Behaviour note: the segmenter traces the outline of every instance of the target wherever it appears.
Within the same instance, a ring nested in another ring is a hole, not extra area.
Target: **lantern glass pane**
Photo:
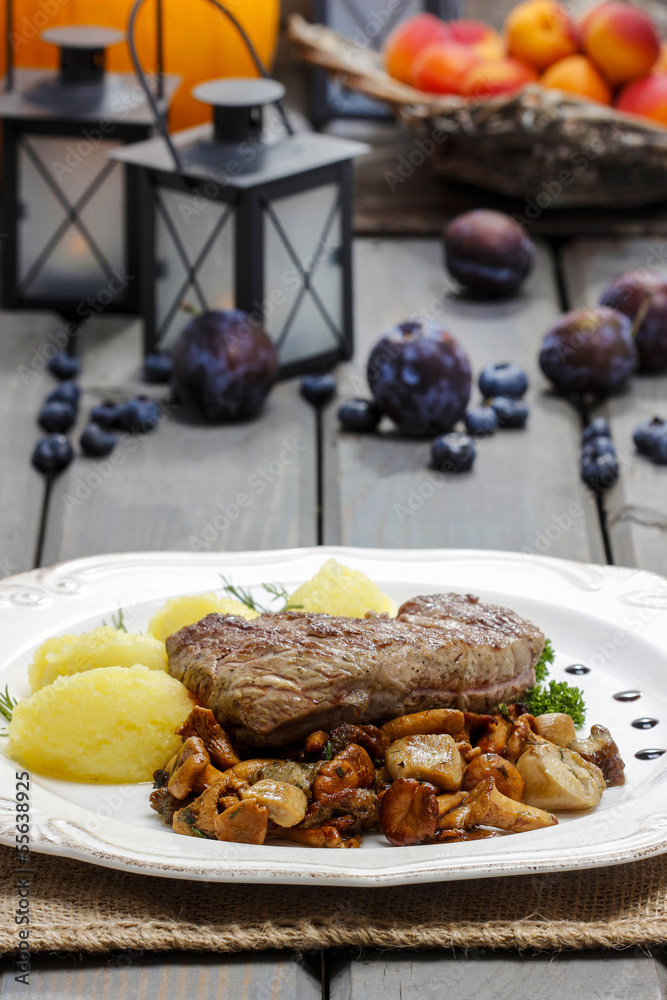
[[[265,216],[265,325],[273,340],[278,344],[281,364],[294,362],[335,350],[342,339],[343,315],[343,273],[341,261],[342,230],[338,183],[330,183],[323,186],[273,201]],[[310,289],[305,286],[304,274],[309,275]]]
[[[329,0],[328,7],[327,22],[333,29],[365,46],[380,47],[382,41],[394,25],[404,18],[422,12],[424,8],[423,0],[397,0],[389,6],[386,0],[355,0],[354,5]]]
[[[18,198],[20,215],[17,228],[18,246],[17,272],[23,295],[64,300],[83,300],[91,296],[101,296],[104,306],[123,297],[125,285],[125,187],[123,166],[109,160],[107,154],[119,146],[119,142],[103,141],[91,142],[72,137],[30,136],[22,136],[18,152]],[[76,218],[68,220],[68,214],[72,209]]]
[[[235,304],[235,223],[234,210],[225,204],[208,199],[200,194],[161,187],[157,189],[156,259],[157,265],[156,298],[156,313],[158,337],[166,346],[174,341],[191,317],[180,305],[184,302],[198,312],[208,309],[233,309]],[[194,268],[194,281],[189,274],[190,268]]]

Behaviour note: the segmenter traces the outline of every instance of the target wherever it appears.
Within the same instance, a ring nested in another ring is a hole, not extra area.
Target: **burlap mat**
[[[667,856],[617,867],[579,872],[384,888],[344,888],[214,884],[141,876],[32,853],[30,861],[30,948],[35,952],[53,950],[96,952],[114,949],[175,949],[229,951],[270,948],[307,949],[347,945],[390,948],[443,947],[473,947],[563,950],[667,943]],[[16,872],[21,870],[11,849],[0,848],[0,952],[14,951],[18,944]]]

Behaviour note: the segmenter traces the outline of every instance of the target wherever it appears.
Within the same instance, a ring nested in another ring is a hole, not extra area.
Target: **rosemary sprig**
[[[248,589],[239,585],[235,585],[220,573],[224,591],[229,594],[248,608],[260,614],[270,613],[271,609],[260,603],[253,597]],[[289,604],[289,593],[283,584],[276,583],[262,583],[260,587],[273,597],[286,602],[281,610],[296,610],[301,609],[303,605]]]

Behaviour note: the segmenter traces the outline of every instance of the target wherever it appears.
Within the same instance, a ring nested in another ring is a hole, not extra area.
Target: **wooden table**
[[[594,562],[611,561],[663,572],[667,569],[667,470],[634,455],[630,432],[641,419],[667,411],[667,376],[637,379],[628,393],[605,406],[624,468],[620,482],[598,505],[581,483],[578,474],[581,415],[549,390],[535,363],[541,335],[564,306],[595,302],[601,286],[616,272],[645,264],[662,241],[574,241],[558,251],[540,243],[536,269],[519,298],[499,305],[464,303],[448,294],[437,238],[357,239],[355,248],[357,348],[354,360],[337,371],[340,397],[365,394],[364,365],[370,345],[387,326],[415,314],[439,316],[468,349],[476,371],[486,363],[506,359],[520,361],[530,372],[530,427],[524,432],[504,432],[479,444],[476,468],[468,475],[445,477],[427,469],[428,443],[400,440],[388,428],[376,437],[340,434],[333,405],[326,410],[320,427],[293,380],[276,387],[260,420],[240,427],[193,427],[171,416],[149,436],[121,441],[111,476],[91,476],[96,462],[79,459],[50,486],[30,467],[29,456],[37,435],[35,415],[53,380],[42,371],[46,349],[60,325],[53,315],[3,314],[0,342],[0,400],[4,429],[0,444],[0,570],[3,575],[88,554],[141,549],[191,549],[217,511],[245,488],[252,473],[267,466],[287,442],[298,457],[282,469],[271,488],[206,545],[216,551],[277,548],[325,543],[388,547],[470,547],[530,551]],[[222,956],[119,954],[101,958],[58,956],[34,958],[31,998],[126,996],[148,998],[174,994],[196,998],[231,997],[247,1000],[358,1000],[438,997],[454,982],[457,999],[579,996],[638,1000],[667,997],[667,966],[663,956],[638,952],[561,955],[442,953],[347,953],[297,956],[286,953]],[[110,395],[124,396],[139,389],[141,329],[138,322],[100,316],[80,335],[82,420],[93,404]],[[0,983],[1,997],[22,996],[9,970]]]

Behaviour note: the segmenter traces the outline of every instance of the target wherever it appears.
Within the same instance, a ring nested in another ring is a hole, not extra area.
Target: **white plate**
[[[399,603],[416,594],[451,590],[476,593],[484,600],[505,604],[538,624],[556,645],[557,657],[551,676],[580,684],[588,706],[587,725],[598,721],[611,729],[626,763],[626,785],[607,790],[600,805],[589,814],[562,816],[559,827],[476,842],[405,848],[392,847],[378,835],[366,836],[360,850],[319,850],[293,845],[236,845],[179,836],[163,826],[148,805],[149,786],[78,784],[31,776],[31,850],[148,874],[211,881],[269,881],[369,885],[523,874],[610,865],[659,854],[667,850],[667,754],[649,761],[636,758],[638,750],[667,747],[667,580],[642,571],[584,564],[527,555],[476,551],[395,551],[321,548],[240,554],[145,553],[92,557],[10,578],[0,583],[0,621],[3,655],[0,683],[19,698],[29,693],[25,671],[36,646],[54,634],[89,630],[122,606],[129,630],[142,630],[155,609],[169,596],[220,589],[220,572],[247,587],[280,580],[290,589],[314,574],[330,555],[365,572]],[[15,764],[3,755],[0,759],[0,843],[15,844]],[[574,679],[564,669],[575,662],[588,665],[591,673]],[[612,696],[629,688],[642,691],[638,700],[621,702]],[[634,729],[631,723],[641,716],[659,720],[651,730]]]

